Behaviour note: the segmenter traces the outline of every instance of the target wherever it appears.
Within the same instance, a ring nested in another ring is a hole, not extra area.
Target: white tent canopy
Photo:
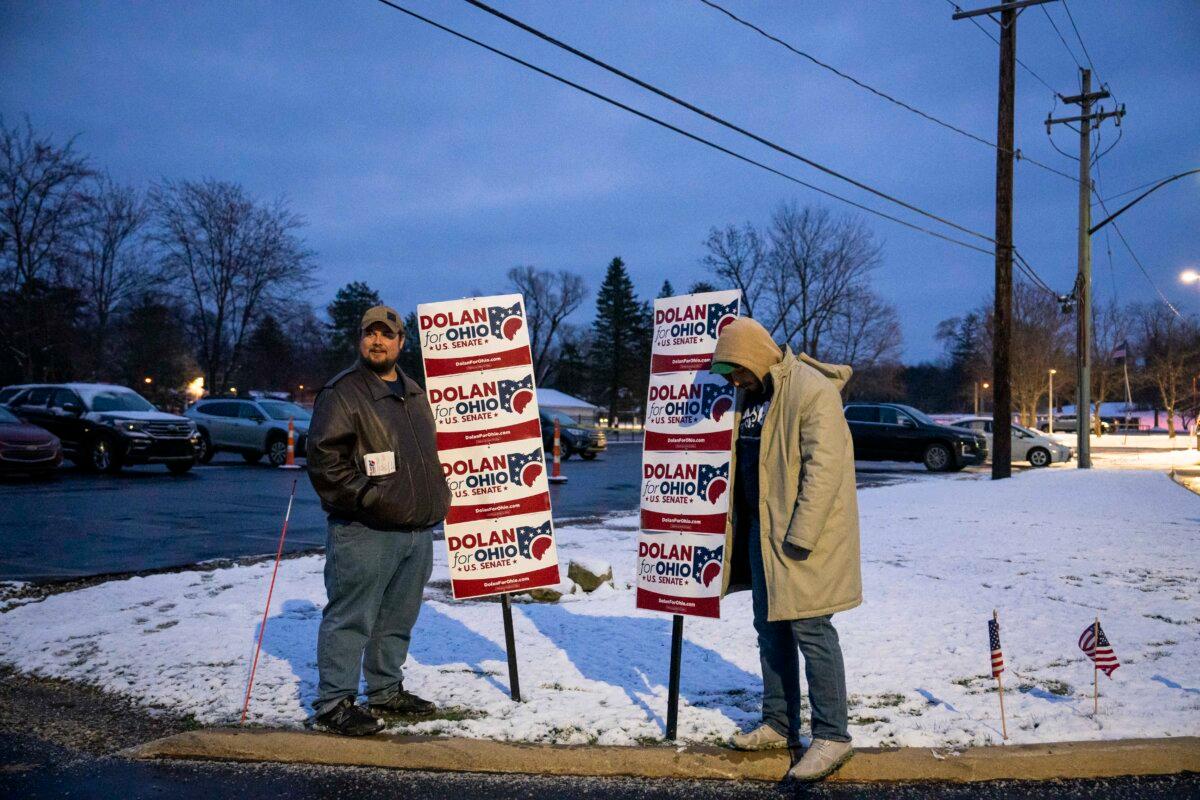
[[[580,423],[594,423],[599,414],[600,408],[580,398],[575,397],[554,389],[544,388],[537,388],[537,398],[540,410],[547,412],[557,412],[568,416]]]

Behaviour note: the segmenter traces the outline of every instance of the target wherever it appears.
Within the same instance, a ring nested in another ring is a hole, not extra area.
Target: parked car
[[[937,423],[927,415],[911,406],[887,403],[852,403],[845,406],[845,416],[852,434],[856,460],[923,462],[929,471],[949,471],[983,463],[987,456],[987,443],[982,434]]]
[[[9,401],[10,410],[24,420],[46,429],[60,439],[65,456],[86,469],[117,473],[124,465],[164,463],[173,474],[185,473],[194,465],[199,438],[194,424],[183,417],[162,412],[131,388],[110,384],[67,383],[38,385],[25,388]]]
[[[32,384],[18,384],[7,386],[0,390],[0,406],[7,406],[13,398],[24,390],[33,386]]]
[[[49,431],[23,421],[6,408],[0,406],[0,474],[43,474],[53,472],[63,461],[61,441]]]
[[[1077,432],[1077,421],[1075,415],[1069,416],[1054,416],[1054,432],[1069,433],[1073,433]],[[1109,434],[1113,428],[1111,423],[1102,419],[1101,422],[1101,434]],[[1040,430],[1044,432],[1049,432],[1049,420],[1042,422],[1039,426]]]
[[[1063,444],[1041,433],[1017,424],[1012,424],[1011,449],[1012,460],[1027,460],[1033,467],[1043,467],[1053,463],[1069,462],[1074,456],[1074,448]],[[993,441],[993,417],[972,416],[955,420],[949,424],[957,427],[964,428],[983,434],[987,440],[989,452],[994,452]]]
[[[185,416],[196,423],[200,439],[199,461],[207,464],[218,451],[239,452],[248,464],[258,463],[265,455],[274,467],[286,463],[288,423],[289,419],[294,420],[295,435],[294,450],[296,455],[304,455],[311,411],[293,402],[271,399],[219,397],[199,400],[185,412]]]
[[[552,452],[555,418],[559,421],[560,433],[560,458],[565,461],[575,454],[586,460],[592,460],[600,453],[606,451],[606,435],[603,430],[583,428],[576,420],[565,414],[558,412],[540,411],[543,446],[548,458]]]

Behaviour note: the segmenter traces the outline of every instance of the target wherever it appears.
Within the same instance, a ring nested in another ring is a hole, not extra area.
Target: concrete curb
[[[778,781],[789,767],[789,756],[783,751],[749,753],[709,746],[665,747],[563,746],[460,739],[383,735],[354,739],[304,731],[218,729],[214,728],[180,734],[133,747],[123,754],[138,759],[164,758],[381,767],[394,769],[571,776]],[[830,780],[848,782],[1036,780],[1110,777],[1200,772],[1200,737],[978,747],[959,752],[923,748],[863,749]]]

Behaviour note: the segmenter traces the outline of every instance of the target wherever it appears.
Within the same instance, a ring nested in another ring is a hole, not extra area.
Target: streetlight
[[[1054,429],[1053,425],[1054,419],[1054,407],[1053,380],[1057,370],[1051,367],[1048,371],[1049,377],[1049,398],[1048,421],[1048,432],[1053,435]]]
[[[1195,269],[1185,269],[1179,274],[1180,281],[1186,284],[1196,283],[1200,283],[1200,272]]]
[[[979,382],[974,382],[974,414],[979,417],[980,413],[980,401],[979,390],[981,387],[986,391],[991,385],[985,381],[981,383]]]

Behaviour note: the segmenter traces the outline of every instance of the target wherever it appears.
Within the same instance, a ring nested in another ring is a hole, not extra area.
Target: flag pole
[[[1006,716],[1004,702],[1004,693],[1001,673],[996,673],[996,678],[998,685],[1000,709],[1002,722],[1002,735],[1004,740],[1007,740]],[[999,626],[997,610],[993,609],[993,618],[996,623],[998,630]]]
[[[1092,658],[1093,662],[1094,682],[1094,716],[1098,715],[1098,668],[1097,655],[1099,647],[1099,622],[1097,616],[1094,623],[1093,630],[1093,654]]]

